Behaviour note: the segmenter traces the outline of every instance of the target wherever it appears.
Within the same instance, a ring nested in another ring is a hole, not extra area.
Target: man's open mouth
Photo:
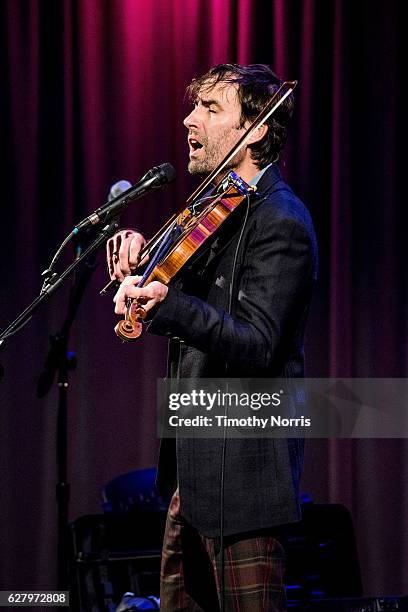
[[[203,146],[204,145],[194,138],[189,138],[188,141],[190,148],[193,151],[195,151],[202,148]]]

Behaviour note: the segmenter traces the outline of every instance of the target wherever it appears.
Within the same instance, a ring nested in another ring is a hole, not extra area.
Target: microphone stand
[[[41,292],[25,310],[0,334],[0,349],[4,346],[5,340],[21,329],[29,321],[36,310],[40,307],[42,303],[48,300],[55,291],[61,287],[67,277],[71,275],[78,267],[78,266],[105,243],[107,239],[115,233],[119,226],[118,222],[115,218],[111,223],[104,227],[99,234],[82,253],[79,257],[74,260],[61,275],[55,274],[48,280],[48,284],[43,288]]]
[[[74,353],[68,352],[69,334],[81,301],[88,283],[96,267],[94,262],[88,261],[81,274],[74,282],[71,289],[68,305],[67,315],[60,332],[50,336],[50,348],[45,361],[44,369],[39,378],[37,390],[37,397],[42,398],[47,394],[53,385],[55,375],[57,372],[58,394],[57,423],[56,454],[57,475],[56,494],[58,512],[57,529],[57,554],[58,590],[68,590],[68,544],[67,539],[68,513],[70,494],[70,484],[67,478],[68,471],[67,466],[67,413],[69,381],[69,371],[73,371],[76,367],[77,361]]]
[[[58,373],[58,386],[59,392],[57,416],[57,439],[56,443],[57,477],[56,493],[57,503],[57,564],[58,590],[68,590],[68,541],[67,537],[70,485],[67,480],[67,405],[69,381],[68,373],[76,368],[76,360],[74,355],[67,353],[69,333],[85,290],[96,266],[94,262],[87,262],[85,267],[77,282],[73,285],[70,296],[67,315],[60,332],[50,337],[51,346],[45,362],[45,367],[38,381],[37,396],[41,398],[47,394],[53,384],[55,373]],[[100,232],[79,257],[74,260],[61,275],[55,274],[44,288],[41,293],[0,335],[0,347],[4,346],[5,340],[24,326],[43,302],[49,299],[65,280],[70,275],[99,248],[115,233],[119,225],[116,218]]]

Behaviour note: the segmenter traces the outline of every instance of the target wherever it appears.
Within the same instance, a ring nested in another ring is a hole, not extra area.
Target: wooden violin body
[[[170,233],[173,232],[174,237],[164,249],[157,261],[150,265],[137,286],[143,286],[153,281],[158,281],[167,285],[174,279],[179,272],[214,234],[222,224],[255,189],[247,184],[233,172],[230,172],[221,183],[222,193],[210,196],[211,200],[197,213],[197,204],[193,207],[189,207],[178,216]],[[132,341],[139,337],[142,331],[142,321],[145,317],[146,313],[140,300],[132,299],[129,303],[125,319],[119,322],[115,328],[116,333],[123,341]],[[191,212],[194,207],[195,213]]]

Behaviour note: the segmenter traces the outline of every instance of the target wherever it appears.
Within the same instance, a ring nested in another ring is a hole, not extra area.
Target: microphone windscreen
[[[112,185],[112,186],[109,193],[108,200],[109,201],[113,200],[115,198],[125,191],[129,189],[132,185],[129,181],[125,180],[121,180]]]
[[[173,166],[169,163],[165,163],[160,166],[160,167],[162,171],[165,176],[165,181],[164,179],[163,183],[170,183],[174,181],[176,177],[176,172]]]

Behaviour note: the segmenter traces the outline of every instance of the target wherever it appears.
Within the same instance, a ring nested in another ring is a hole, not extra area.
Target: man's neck
[[[260,172],[260,168],[251,162],[251,163],[242,165],[235,169],[234,168],[234,172],[244,181],[249,184],[256,176]]]
[[[256,177],[261,170],[259,167],[252,164],[241,165],[231,170],[236,173],[240,178],[248,184]],[[225,174],[221,173],[213,182],[214,185],[218,185]]]

